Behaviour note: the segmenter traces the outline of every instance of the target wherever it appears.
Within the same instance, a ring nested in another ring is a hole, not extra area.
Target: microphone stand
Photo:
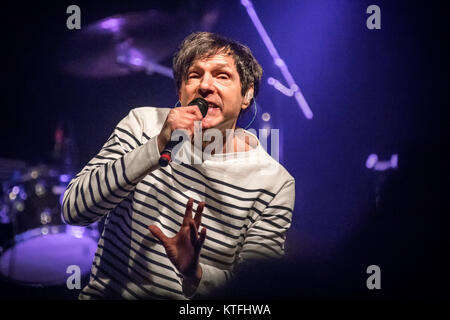
[[[283,59],[279,56],[278,52],[272,42],[253,7],[251,0],[241,0],[241,4],[245,7],[249,16],[272,57],[276,66],[279,68],[285,80],[288,84],[289,88],[283,85],[277,80],[271,77],[268,78],[268,84],[287,96],[294,96],[303,113],[307,119],[313,119],[313,114],[299,87],[296,83],[287,66]]]

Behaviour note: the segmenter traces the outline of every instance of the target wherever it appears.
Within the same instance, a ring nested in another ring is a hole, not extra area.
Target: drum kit
[[[181,41],[192,31],[197,30],[208,31],[215,25],[218,19],[218,8],[212,8],[193,21],[192,16],[184,12],[168,13],[156,10],[151,10],[144,12],[134,12],[108,17],[85,27],[68,38],[61,62],[62,69],[71,74],[84,77],[99,78],[116,77],[142,71],[150,75],[156,73],[172,78],[172,69],[159,63],[175,52]]]
[[[3,194],[0,215],[3,224],[10,226],[10,239],[5,240],[0,252],[0,276],[7,281],[29,286],[52,286],[65,284],[68,276],[66,272],[69,266],[74,265],[79,266],[81,274],[87,274],[90,270],[91,265],[95,252],[99,235],[98,224],[94,224],[86,228],[64,224],[61,217],[61,208],[62,198],[67,184],[71,178],[70,174],[60,172],[57,168],[43,165],[26,168],[23,172],[15,171],[10,179],[3,183]]]
[[[64,192],[74,173],[73,167],[67,166],[67,160],[59,165],[20,166],[8,174],[0,175],[0,230],[5,230],[0,238],[0,280],[14,284],[37,287],[64,286],[69,276],[67,269],[74,265],[79,267],[83,276],[88,275],[90,271],[101,229],[101,222],[87,227],[69,226],[63,221],[61,211]],[[100,78],[115,77],[143,71],[149,74],[158,73],[172,78],[172,69],[159,64],[176,51],[176,47],[187,34],[194,30],[208,31],[216,24],[218,16],[217,7],[206,11],[192,24],[192,17],[186,14],[170,14],[155,10],[127,13],[106,18],[83,27],[67,40],[62,61],[61,68],[70,75],[81,77]],[[61,132],[57,130],[55,134],[55,149],[61,151],[62,142]],[[0,159],[0,172],[2,168],[2,159]]]

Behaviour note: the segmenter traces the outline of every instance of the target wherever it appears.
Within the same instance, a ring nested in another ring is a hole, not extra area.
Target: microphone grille
[[[191,106],[192,105],[196,105],[198,106],[201,113],[203,117],[205,117],[208,111],[208,105],[205,99],[201,98],[197,98],[193,100],[187,105]]]

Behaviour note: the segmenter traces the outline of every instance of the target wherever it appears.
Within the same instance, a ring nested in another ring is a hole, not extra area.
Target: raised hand
[[[184,218],[180,229],[174,237],[170,238],[164,235],[160,228],[154,225],[149,226],[149,229],[153,235],[159,240],[164,247],[167,255],[170,260],[182,275],[186,278],[201,280],[202,271],[199,265],[199,261],[200,251],[206,237],[206,230],[204,227],[199,234],[198,230],[200,226],[202,213],[205,205],[204,202],[199,202],[194,219],[192,216],[193,206],[193,199],[189,198],[186,207]]]
[[[195,106],[185,106],[174,108],[170,110],[161,130],[157,137],[158,146],[160,151],[164,150],[165,145],[171,140],[171,136],[174,131],[178,129],[183,130],[188,136],[192,137],[194,133],[194,121],[201,121],[203,117],[198,107],[194,105]]]

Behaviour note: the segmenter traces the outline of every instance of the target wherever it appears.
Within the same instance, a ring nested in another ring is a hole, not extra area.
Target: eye
[[[230,78],[228,74],[224,73],[220,73],[218,76],[219,79],[225,79],[225,80]]]
[[[199,75],[197,73],[193,72],[188,74],[188,79],[194,79],[199,77]]]

